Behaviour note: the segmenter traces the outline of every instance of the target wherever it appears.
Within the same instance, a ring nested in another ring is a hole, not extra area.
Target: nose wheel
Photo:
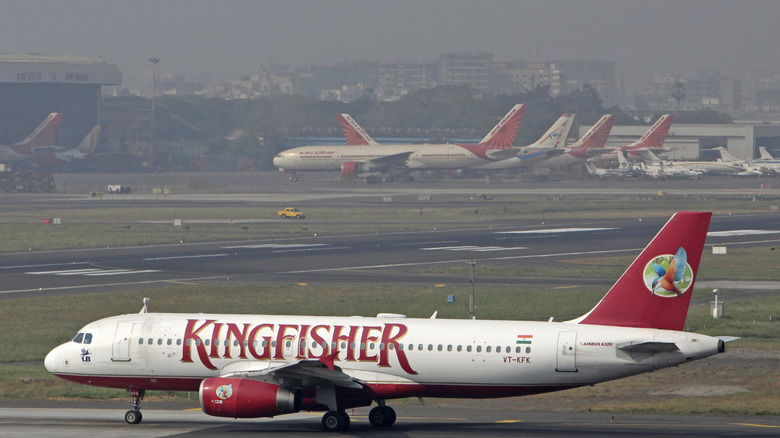
[[[143,417],[140,411],[140,405],[145,393],[145,390],[134,390],[129,390],[132,401],[131,403],[132,409],[127,411],[125,414],[125,421],[129,424],[139,424],[142,420]]]

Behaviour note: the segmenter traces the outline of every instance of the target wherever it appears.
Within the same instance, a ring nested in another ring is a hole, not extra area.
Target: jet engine
[[[203,412],[209,415],[221,417],[243,418],[270,417],[277,415],[298,412],[300,409],[302,398],[300,391],[296,390],[292,391],[273,384],[249,379],[227,378],[208,378],[201,382],[199,393],[200,402]]]
[[[361,163],[353,162],[343,162],[341,166],[342,176],[349,177],[356,177],[358,173],[362,170],[361,167]]]

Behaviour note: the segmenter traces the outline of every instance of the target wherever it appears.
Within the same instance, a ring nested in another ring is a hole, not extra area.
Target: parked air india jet
[[[562,153],[542,161],[538,166],[545,167],[565,167],[585,162],[586,159],[612,151],[604,147],[608,138],[617,115],[611,114],[606,114],[601,118],[575,143],[563,149]]]
[[[541,138],[531,145],[512,149],[517,151],[515,155],[509,158],[498,161],[482,164],[473,168],[475,170],[503,170],[516,168],[533,165],[533,164],[547,159],[556,154],[561,154],[576,114],[570,114],[564,114],[543,134]]]
[[[514,154],[511,146],[525,110],[525,104],[518,104],[513,107],[488,134],[479,144],[410,144],[378,145],[365,134],[359,134],[350,140],[351,134],[347,134],[348,140],[353,143],[364,142],[368,144],[358,148],[353,146],[306,146],[289,149],[278,154],[273,160],[273,165],[286,172],[340,170],[344,176],[357,176],[371,172],[389,173],[403,171],[444,169],[449,170],[462,169],[505,158]]]
[[[13,163],[32,159],[35,155],[44,153],[57,151],[63,149],[53,145],[56,132],[62,118],[62,113],[51,113],[44,121],[40,123],[30,135],[22,141],[9,145],[0,145],[0,163]]]
[[[575,320],[559,322],[489,320],[417,319],[395,314],[380,314],[374,317],[176,313],[147,313],[147,299],[141,313],[109,317],[85,325],[72,340],[53,349],[45,358],[45,367],[56,376],[78,383],[130,390],[133,408],[125,413],[126,423],[141,422],[140,403],[145,390],[198,391],[202,410],[209,415],[230,418],[268,417],[300,411],[325,411],[321,426],[328,431],[344,430],[350,425],[346,409],[377,404],[369,413],[369,422],[376,427],[390,427],[397,419],[387,400],[410,397],[487,398],[536,394],[584,386],[681,364],[725,351],[724,343],[735,338],[718,338],[682,331],[690,302],[711,213],[683,212],[675,214],[593,309]]]
[[[664,152],[665,150],[663,145],[672,124],[674,118],[674,114],[665,114],[660,117],[642,137],[634,143],[617,148],[624,151],[629,159],[636,161],[640,160],[640,155],[639,151],[642,149],[649,149],[652,153],[657,154]]]

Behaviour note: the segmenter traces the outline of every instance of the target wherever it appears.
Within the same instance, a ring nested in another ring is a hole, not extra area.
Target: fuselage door
[[[576,344],[577,332],[571,331],[564,332],[560,332],[558,339],[557,362],[556,372],[577,372],[578,370],[576,364]]]
[[[130,343],[130,338],[134,324],[133,322],[119,322],[117,325],[112,346],[112,361],[122,361],[127,362],[131,360],[129,351]]]

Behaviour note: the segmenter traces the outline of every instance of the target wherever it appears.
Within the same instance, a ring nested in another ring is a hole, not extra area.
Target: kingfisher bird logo
[[[81,351],[81,358],[82,362],[87,362],[85,363],[91,362],[91,353],[86,349],[82,348]]]
[[[668,254],[655,257],[647,264],[644,270],[644,280],[647,288],[653,294],[662,297],[681,297],[690,287],[694,279],[693,271],[691,267],[687,262],[687,254],[684,248],[680,247],[674,255]]]
[[[223,400],[227,400],[228,399],[232,396],[233,392],[232,388],[232,384],[227,384],[229,385],[223,385],[219,386],[216,390],[216,393],[217,397]]]

